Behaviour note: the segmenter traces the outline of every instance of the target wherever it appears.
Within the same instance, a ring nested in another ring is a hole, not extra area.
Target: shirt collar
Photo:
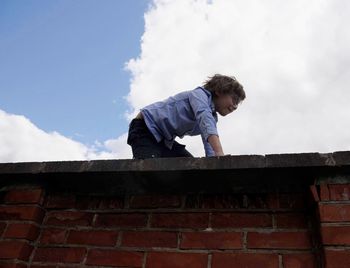
[[[212,93],[208,90],[203,87],[198,87],[200,88],[206,93],[210,101],[210,107],[213,115],[217,120],[217,114],[215,108],[214,102],[212,97]]]

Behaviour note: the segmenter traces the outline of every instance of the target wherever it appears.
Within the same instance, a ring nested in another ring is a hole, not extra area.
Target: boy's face
[[[236,97],[230,94],[216,93],[216,97],[213,99],[216,111],[222,116],[225,116],[231,113],[235,110],[237,109],[239,103]]]

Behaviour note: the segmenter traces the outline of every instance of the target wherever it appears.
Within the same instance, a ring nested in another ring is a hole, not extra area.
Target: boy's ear
[[[214,95],[215,97],[219,97],[223,94],[222,93],[218,91],[214,91]]]

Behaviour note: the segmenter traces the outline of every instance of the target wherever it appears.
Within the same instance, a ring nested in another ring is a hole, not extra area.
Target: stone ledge
[[[81,161],[66,161],[44,162],[29,162],[7,163],[0,163],[0,174],[27,174],[50,173],[74,173],[107,172],[130,172],[157,171],[178,171],[201,170],[224,170],[247,169],[278,168],[322,167],[335,167],[350,166],[350,151],[341,151],[337,152],[324,154],[318,153],[279,154],[257,155],[230,155],[221,157],[199,158],[166,158],[138,160],[103,160]]]
[[[240,155],[205,158],[171,158],[136,160],[104,160],[82,161],[39,162],[5,163],[0,164],[0,188],[15,183],[43,184],[52,189],[67,191],[118,194],[133,193],[131,194],[158,192],[164,193],[169,192],[178,193],[182,192],[213,193],[252,192],[283,191],[292,191],[296,189],[306,189],[306,186],[335,178],[339,181],[350,181],[350,150],[325,154],[315,153],[286,154],[254,155]]]

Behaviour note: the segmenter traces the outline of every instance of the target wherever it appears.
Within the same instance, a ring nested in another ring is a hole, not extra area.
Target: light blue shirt
[[[147,106],[141,109],[146,125],[158,142],[164,140],[165,145],[170,149],[172,148],[175,138],[180,137],[181,138],[186,135],[192,136],[201,135],[205,150],[206,156],[216,156],[211,146],[208,142],[208,137],[211,135],[218,135],[216,124],[218,120],[211,94],[209,91],[202,87],[197,87],[196,89],[188,91],[182,92],[163,101],[157,102]]]

